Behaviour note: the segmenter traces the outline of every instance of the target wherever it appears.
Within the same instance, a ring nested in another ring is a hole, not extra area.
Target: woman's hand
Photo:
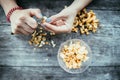
[[[75,15],[76,17],[77,12],[84,8],[87,4],[91,2],[91,0],[74,0],[73,2],[68,8],[64,9],[59,13],[58,14],[51,17],[52,21],[50,23],[46,23],[42,24],[47,27],[44,28],[49,31],[57,33],[61,33],[70,32],[72,28],[74,20]]]
[[[74,19],[77,13],[77,11],[73,10],[69,7],[64,9],[59,13],[57,14],[52,16],[51,18],[50,16],[51,22],[48,23],[46,22],[41,25],[44,25],[44,28],[49,31],[56,33],[66,33],[71,32],[72,27],[73,25]]]
[[[36,18],[41,18],[41,15],[39,14],[41,14],[39,9],[25,9],[23,10],[17,10],[13,12],[10,18],[11,24],[11,28],[13,33],[17,34],[21,34],[28,35],[34,32],[34,31],[37,27],[37,23],[33,17],[34,16],[38,17]]]

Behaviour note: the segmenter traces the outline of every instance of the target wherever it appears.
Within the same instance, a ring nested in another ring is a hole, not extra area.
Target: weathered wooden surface
[[[33,48],[35,47],[29,45],[27,41],[30,39],[30,36],[14,35],[10,35],[11,30],[10,28],[10,24],[6,23],[4,14],[2,9],[0,9],[0,80],[120,80],[120,0],[116,0],[112,1],[108,0],[94,0],[87,8],[88,10],[92,9],[96,14],[98,18],[100,21],[100,28],[95,35],[91,33],[89,36],[83,35],[78,34],[80,33],[63,34],[52,37],[51,39],[55,41],[56,45],[55,49],[49,46],[45,46],[42,48],[37,48],[34,52]],[[60,44],[70,38],[75,38],[82,39],[91,47],[93,56],[92,57],[92,63],[91,65],[85,73],[75,75],[67,73],[59,67],[59,65],[57,61],[57,52]],[[60,1],[62,0],[46,0],[42,1],[34,0],[22,0],[24,1],[20,2],[25,8],[40,8],[43,14],[47,16],[50,16],[55,14],[61,10],[64,6],[65,5],[69,5],[72,1],[73,0],[68,1],[66,0]]]
[[[0,71],[1,77],[0,76],[1,80],[119,80],[120,68],[120,67],[91,67],[88,69],[87,70],[87,71],[81,74],[71,74],[67,73],[64,71],[59,67],[8,67],[4,68],[1,68],[1,73]]]

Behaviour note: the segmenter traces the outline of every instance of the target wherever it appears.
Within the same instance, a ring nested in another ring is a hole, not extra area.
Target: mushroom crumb
[[[86,62],[89,58],[87,54],[88,54],[88,52],[85,46],[82,46],[80,42],[76,42],[74,43],[73,43],[69,45],[64,45],[62,49],[61,48],[60,56],[65,64],[67,68],[72,69],[76,69],[81,67],[83,62]]]
[[[87,34],[88,35],[91,30],[94,34],[96,32],[99,24],[99,21],[96,17],[95,13],[91,10],[88,12],[87,13],[86,9],[82,9],[84,10],[79,11],[76,16],[74,20],[73,27],[72,28],[72,32],[78,32],[78,30],[79,30],[81,34]]]
[[[54,36],[56,34],[52,32],[49,32],[45,31],[41,25],[39,25],[37,29],[32,33],[31,38],[29,41],[30,46],[31,45],[34,45],[38,47],[43,47],[44,45],[48,45],[52,44],[52,47],[55,47],[56,44],[55,43],[53,40],[50,42],[47,37],[49,36],[50,37]],[[41,20],[41,23],[44,23],[46,21],[47,17],[44,16]]]

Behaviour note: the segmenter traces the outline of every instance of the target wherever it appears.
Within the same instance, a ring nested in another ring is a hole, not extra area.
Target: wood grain
[[[92,9],[95,13],[100,21],[99,29],[98,30],[95,34],[91,33],[91,34],[87,36],[85,35],[80,35],[79,33],[63,34],[57,35],[50,38],[51,39],[55,41],[56,45],[56,47],[54,48],[50,46],[45,46],[42,48],[36,48],[36,50],[34,50],[35,47],[28,44],[28,40],[30,39],[30,36],[17,35],[13,35],[9,34],[11,33],[10,23],[7,23],[2,8],[0,8],[0,80],[52,80],[120,80],[120,4],[120,0],[116,0],[112,1],[108,0],[95,0],[87,7],[87,11],[88,10]],[[62,69],[60,67],[57,61],[57,52],[61,43],[67,40],[72,38],[76,38],[84,40],[91,48],[92,52],[92,62],[90,66],[87,70],[87,71],[81,74],[74,75],[66,72]],[[56,14],[64,8],[64,5],[69,5],[71,4],[73,0],[62,0],[64,1],[58,0],[19,0],[19,5],[20,5],[26,8],[40,8],[42,13],[46,16],[48,17],[52,15]]]
[[[3,80],[17,80],[15,79],[20,80],[80,80],[78,79],[83,80],[119,80],[120,78],[119,76],[120,72],[120,67],[91,67],[88,69],[87,70],[87,71],[81,74],[70,74],[65,72],[59,67],[1,67],[0,70],[0,75],[1,75],[0,79]]]

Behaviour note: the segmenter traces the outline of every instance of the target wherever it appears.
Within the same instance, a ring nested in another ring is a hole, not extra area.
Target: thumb
[[[37,18],[41,18],[42,16],[40,9],[29,9],[30,13],[30,16],[36,16]]]

